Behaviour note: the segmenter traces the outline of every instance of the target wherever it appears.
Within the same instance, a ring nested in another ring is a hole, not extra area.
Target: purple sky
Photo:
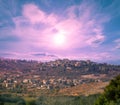
[[[80,60],[89,59],[94,61],[103,62],[112,62],[116,63],[116,62],[120,61],[120,5],[120,1],[118,0],[60,0],[16,0],[0,0],[0,57],[24,59],[45,60],[51,60],[61,58],[76,59]]]

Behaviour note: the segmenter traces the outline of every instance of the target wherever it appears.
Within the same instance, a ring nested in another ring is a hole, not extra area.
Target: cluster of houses
[[[13,91],[16,90],[14,91],[19,90],[28,90],[26,91],[37,89],[37,90],[42,89],[57,89],[71,87],[85,83],[92,82],[98,82],[101,80],[97,78],[89,78],[85,76],[82,76],[81,79],[70,79],[65,77],[64,79],[64,77],[58,78],[41,79],[39,75],[35,75],[29,74],[30,75],[22,74],[23,73],[19,71],[15,73],[10,72],[6,72],[8,73],[4,72],[0,73],[0,89],[3,90],[9,90]]]
[[[29,62],[25,61],[9,60],[10,61],[5,60],[1,60],[0,75],[0,90],[18,91],[19,92],[32,90],[37,89],[37,90],[46,89],[59,89],[64,88],[71,87],[82,84],[87,83],[93,82],[97,82],[104,81],[106,77],[106,71],[110,71],[107,69],[109,69],[107,65],[105,64],[97,64],[89,60],[85,61],[73,61],[66,59],[64,60],[59,60],[42,63],[43,62]],[[11,70],[11,65],[14,66],[14,70]],[[2,70],[3,69],[5,70]]]

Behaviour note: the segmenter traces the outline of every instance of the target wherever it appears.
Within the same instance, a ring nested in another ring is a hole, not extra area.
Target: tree
[[[4,105],[4,102],[0,102],[0,105]]]
[[[104,92],[98,99],[95,104],[96,105],[120,105],[120,75],[118,75],[118,76],[114,78],[114,79],[110,81],[109,85],[105,88]]]
[[[17,101],[17,105],[26,105],[25,101],[22,100],[18,102]]]
[[[14,97],[10,95],[4,94],[2,95],[0,95],[0,105],[4,105],[6,103],[17,103],[17,105],[26,105],[26,104],[25,100],[19,97]]]

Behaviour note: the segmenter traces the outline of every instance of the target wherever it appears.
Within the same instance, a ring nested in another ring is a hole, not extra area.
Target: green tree
[[[120,75],[118,75],[118,76],[114,78],[114,79],[110,81],[109,85],[105,88],[104,92],[98,99],[95,104],[96,105],[120,105]]]
[[[19,97],[14,97],[10,95],[2,94],[4,95],[0,95],[0,105],[4,105],[6,103],[10,103],[8,104],[12,103],[10,104],[14,103],[17,103],[17,105],[26,105],[26,104],[25,100]]]

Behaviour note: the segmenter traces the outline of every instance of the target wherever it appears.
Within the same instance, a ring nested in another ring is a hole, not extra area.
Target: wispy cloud
[[[16,57],[35,58],[39,57],[38,56],[42,57],[46,57],[57,58],[56,55],[61,57],[78,58],[95,59],[98,60],[102,59],[106,56],[106,59],[111,57],[109,52],[103,51],[95,51],[91,53],[87,49],[87,48],[92,49],[99,49],[99,47],[103,47],[102,44],[106,41],[107,37],[104,32],[104,23],[108,22],[111,18],[110,15],[104,15],[100,10],[98,5],[94,2],[90,3],[89,1],[86,1],[82,0],[84,1],[80,3],[82,4],[68,6],[63,12],[64,13],[60,14],[53,12],[47,12],[37,5],[32,3],[26,3],[22,6],[21,10],[21,14],[17,15],[11,17],[14,25],[11,29],[11,27],[7,27],[7,31],[4,29],[2,29],[0,38],[4,37],[3,33],[7,33],[5,34],[9,36],[11,35],[20,40],[16,42],[11,44],[11,51],[20,53],[15,54]],[[57,45],[55,41],[54,40],[56,35],[60,35],[64,36],[65,40],[64,44],[62,45]],[[120,48],[120,42],[116,40],[115,44],[116,43],[118,47],[116,48]],[[47,5],[50,6],[50,3],[44,2],[46,6]],[[82,54],[80,54],[82,50],[82,49],[86,48],[85,49]],[[24,54],[29,51],[29,54]],[[0,21],[0,26],[2,26],[1,23]],[[44,53],[39,53],[39,52],[43,52]],[[30,52],[34,52],[33,54]],[[108,9],[105,10],[108,11]],[[109,8],[111,7],[110,5]]]
[[[55,24],[56,22],[56,15],[51,13],[52,14],[47,14],[35,5],[33,4],[28,4],[26,5],[25,6],[24,4],[22,13],[25,19],[26,18],[30,23],[34,24],[41,23],[49,25]]]
[[[50,49],[55,48],[53,49],[57,50],[57,46],[53,44],[53,37],[57,34],[62,34],[67,38],[66,43],[61,49],[81,48],[87,46],[93,47],[94,46],[98,46],[105,40],[105,36],[103,33],[102,21],[100,22],[98,22],[98,18],[91,13],[91,11],[94,11],[94,8],[91,7],[89,8],[85,6],[87,5],[83,4],[79,5],[81,6],[75,6],[68,8],[65,12],[66,16],[58,15],[52,13],[48,14],[40,9],[40,8],[33,4],[27,4],[23,6],[22,16],[17,17],[13,18],[13,20],[16,26],[14,31],[13,29],[13,33],[16,35],[17,35],[27,42],[31,44],[40,47],[38,48],[44,47]],[[85,11],[84,9],[85,7]]]
[[[116,43],[116,47],[114,48],[119,49],[120,49],[120,39],[116,39],[114,42]]]

